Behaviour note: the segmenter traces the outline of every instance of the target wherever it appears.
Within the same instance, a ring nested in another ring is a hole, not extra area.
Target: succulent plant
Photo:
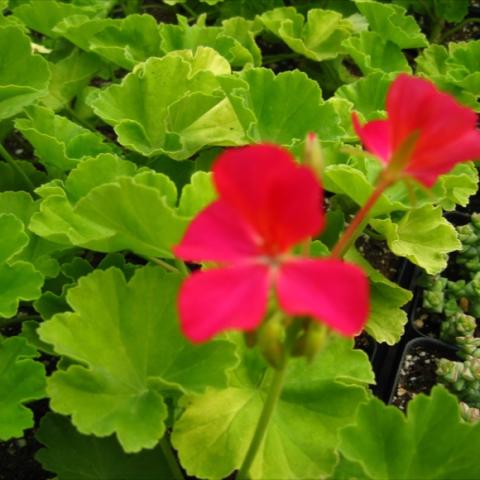
[[[479,408],[471,407],[466,403],[464,402],[460,402],[460,412],[461,416],[465,421],[474,423],[479,421],[480,419],[480,410]]]
[[[468,359],[462,362],[454,361],[443,358],[438,360],[437,367],[437,374],[441,382],[454,393],[456,394],[459,399],[467,403],[469,406],[479,408],[480,406],[480,358],[468,357]]]
[[[462,312],[456,312],[451,315],[446,317],[446,319],[441,323],[440,330],[440,338],[448,342],[453,342],[458,337],[464,337],[473,336],[476,326],[476,318]]]

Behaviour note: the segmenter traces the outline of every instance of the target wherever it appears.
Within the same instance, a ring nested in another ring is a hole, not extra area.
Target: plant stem
[[[287,362],[285,361],[281,369],[275,370],[273,378],[259,419],[252,439],[248,450],[242,465],[237,475],[237,480],[247,480],[249,477],[249,471],[264,438],[268,426],[282,390],[285,376]]]
[[[198,16],[194,10],[188,5],[184,3],[180,4],[180,6],[192,17],[189,19],[193,20],[197,18]]]
[[[440,40],[442,35],[442,31],[445,25],[445,21],[442,19],[439,20],[437,18],[432,28],[429,39],[431,43],[438,43]]]
[[[174,479],[177,480],[186,480],[180,467],[177,459],[169,442],[167,438],[167,434],[166,433],[160,441],[160,446],[167,462]]]
[[[342,258],[348,249],[362,231],[368,219],[368,214],[384,191],[391,185],[392,180],[383,178],[381,178],[376,187],[364,205],[357,213],[334,247],[331,254],[331,258]]]
[[[14,159],[0,142],[0,154],[13,169],[21,176],[24,181],[26,186],[27,186],[29,191],[32,192],[35,190],[35,186],[30,179],[25,173],[16,163]]]
[[[189,269],[183,261],[179,259],[176,259],[175,262],[177,269],[182,275],[182,276],[187,277],[190,273]]]
[[[168,271],[176,273],[181,273],[179,269],[165,261],[161,259],[154,257],[143,257],[146,259],[154,263]]]

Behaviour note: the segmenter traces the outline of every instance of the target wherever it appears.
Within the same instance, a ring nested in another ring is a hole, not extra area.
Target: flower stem
[[[156,257],[145,256],[141,256],[147,260],[152,262],[161,267],[167,271],[175,273],[180,273],[180,270],[176,267],[161,259]]]
[[[186,480],[180,467],[177,459],[169,442],[167,438],[167,434],[166,433],[160,441],[160,446],[174,479],[177,480]]]
[[[381,178],[376,187],[364,205],[357,213],[334,247],[331,253],[331,258],[342,258],[348,249],[362,231],[368,220],[368,214],[384,191],[391,185],[392,181],[391,179]]]
[[[259,419],[252,439],[248,450],[242,465],[237,475],[237,480],[245,480],[249,479],[249,471],[256,457],[258,450],[262,443],[276,405],[280,397],[284,382],[286,370],[287,362],[285,361],[281,368],[274,370],[274,375]]]
[[[5,160],[22,178],[29,191],[32,192],[35,190],[35,186],[30,179],[25,173],[16,163],[14,159],[0,142],[0,154]]]

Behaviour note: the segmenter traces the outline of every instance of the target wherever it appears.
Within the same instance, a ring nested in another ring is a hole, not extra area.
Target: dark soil
[[[433,386],[437,385],[436,365],[438,359],[442,357],[434,348],[430,349],[419,345],[411,348],[409,352],[405,355],[403,363],[400,368],[398,381],[394,389],[391,403],[404,411],[408,403],[417,393],[429,393]]]
[[[18,132],[12,132],[5,140],[4,145],[5,149],[15,158],[20,159],[30,160],[34,158],[34,154],[32,145]]]
[[[365,332],[362,332],[359,336],[355,337],[355,348],[364,351],[368,356],[370,360],[371,360],[376,350],[377,345],[374,339]]]
[[[362,235],[356,242],[356,246],[365,258],[372,266],[383,274],[387,278],[393,281],[397,278],[401,262],[401,259],[393,254],[389,249],[385,241],[374,239],[366,235]]]
[[[440,331],[440,324],[445,318],[442,314],[432,313],[426,312],[422,307],[415,309],[415,316],[412,322],[413,327],[419,332],[424,335],[433,338],[439,339]]]

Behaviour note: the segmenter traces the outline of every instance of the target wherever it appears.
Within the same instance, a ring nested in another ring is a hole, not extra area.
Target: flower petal
[[[194,261],[214,261],[221,262],[237,260],[254,256],[258,253],[258,241],[255,237],[255,233],[244,220],[232,207],[221,200],[217,200],[203,210],[190,224],[180,244],[173,248],[175,255],[185,260]]]
[[[276,288],[281,307],[288,313],[294,315],[310,315],[344,335],[351,336],[359,334],[368,319],[369,305],[369,289],[367,277],[359,267],[338,260],[328,259],[323,260],[303,259],[287,262],[282,266],[276,280]]]
[[[215,183],[221,199],[231,204],[263,239],[265,253],[277,253],[285,251],[293,245],[319,232],[323,226],[322,197],[322,190],[311,168],[296,165],[294,159],[286,150],[274,145],[254,145],[235,149],[226,150],[219,158],[213,167]]]
[[[391,155],[390,126],[388,120],[377,120],[369,122],[362,127],[357,116],[354,112],[352,115],[352,121],[356,132],[358,136],[367,150],[376,155],[385,163],[388,163]]]
[[[257,327],[265,314],[269,284],[269,274],[268,267],[260,265],[245,265],[239,266],[195,272],[183,283],[179,297],[179,309],[182,332],[193,342],[204,342],[220,332],[233,329],[246,330],[251,330]]]
[[[444,145],[456,140],[460,136],[464,135],[468,131],[474,130],[476,125],[476,114],[470,109],[461,105],[451,96],[438,90],[430,81],[405,74],[401,74],[395,80],[390,87],[387,97],[387,110],[389,119],[392,123],[392,147],[394,151],[404,141],[407,136],[415,131],[420,131],[420,136],[414,154],[442,149]]]
[[[406,170],[416,179],[427,187],[432,187],[437,180],[438,176],[447,173],[458,163],[470,160],[480,160],[480,132],[473,130],[433,153],[426,152],[421,155],[416,155]]]

